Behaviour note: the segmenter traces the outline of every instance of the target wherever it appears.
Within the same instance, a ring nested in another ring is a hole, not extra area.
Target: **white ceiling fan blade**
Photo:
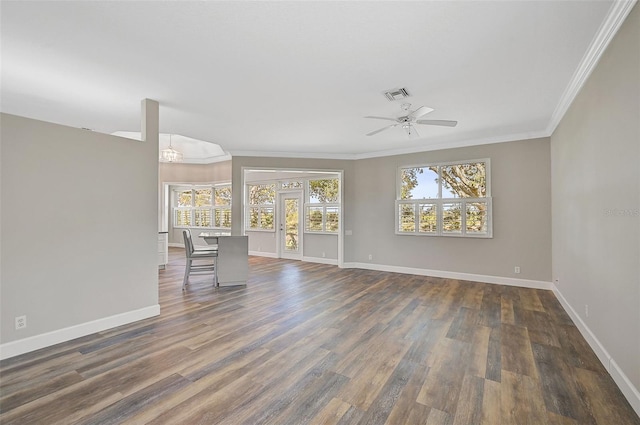
[[[416,119],[433,111],[435,109],[424,106],[422,106],[408,115],[408,117],[412,119]]]
[[[417,120],[416,123],[426,125],[434,125],[443,126],[454,127],[456,126],[458,122],[457,121],[449,120]]]
[[[388,126],[387,126],[369,133],[365,134],[368,136],[371,136],[381,132],[387,129],[394,127],[395,127],[399,124],[393,124]]]
[[[364,118],[382,119],[384,120],[397,121],[397,119],[388,117],[370,116],[365,116]]]

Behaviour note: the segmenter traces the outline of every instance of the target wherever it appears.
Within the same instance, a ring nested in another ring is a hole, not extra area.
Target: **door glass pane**
[[[298,200],[296,199],[285,199],[285,251],[297,251],[298,249]]]

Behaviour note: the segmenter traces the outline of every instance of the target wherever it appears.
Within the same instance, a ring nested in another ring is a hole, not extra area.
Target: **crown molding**
[[[238,156],[255,157],[301,158],[308,159],[327,159],[350,160],[357,160],[424,152],[430,151],[451,149],[483,145],[549,137],[551,135],[545,131],[537,131],[533,132],[507,134],[500,136],[469,139],[459,141],[447,142],[437,142],[409,148],[397,149],[362,153],[332,154],[326,153],[274,152],[252,151],[231,151],[232,157]]]
[[[550,135],[545,131],[533,131],[535,132],[516,133],[499,136],[470,139],[450,142],[438,142],[417,147],[400,149],[389,150],[360,154],[356,154],[354,159],[365,159],[390,156],[424,152],[468,147],[500,143],[511,142],[548,137]]]
[[[545,130],[472,139],[450,142],[437,142],[417,147],[360,153],[331,154],[326,153],[278,152],[248,151],[234,151],[230,152],[232,156],[297,158],[355,160],[373,158],[455,148],[459,148],[489,144],[550,137],[584,84],[596,66],[600,58],[638,0],[615,0],[579,65],[561,97]]]
[[[618,0],[613,3],[605,20],[591,43],[580,64],[563,94],[551,117],[547,130],[549,136],[553,133],[582,87],[596,66],[607,47],[623,23],[637,1],[638,0]]]
[[[232,150],[230,153],[232,157],[240,156],[243,157],[265,157],[288,158],[300,158],[323,159],[350,160],[357,159],[355,154],[348,154],[350,153],[342,154],[323,153],[315,152],[311,153],[295,152],[262,151],[240,151]]]

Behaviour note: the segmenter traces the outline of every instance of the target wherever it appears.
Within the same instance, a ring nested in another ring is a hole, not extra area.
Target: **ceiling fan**
[[[395,123],[366,134],[367,136],[371,136],[393,127],[400,126],[407,132],[408,136],[419,136],[419,135],[413,124],[430,125],[436,125],[441,126],[454,127],[457,125],[457,121],[447,120],[425,120],[417,119],[433,111],[435,109],[423,106],[413,111],[408,112],[412,104],[406,103],[401,105],[402,110],[409,113],[408,114],[397,118],[373,116],[366,116],[365,118],[381,119],[385,120],[394,121]]]

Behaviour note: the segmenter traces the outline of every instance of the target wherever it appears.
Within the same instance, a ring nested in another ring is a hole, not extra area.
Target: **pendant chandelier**
[[[170,163],[177,162],[183,162],[183,154],[172,147],[172,136],[170,133],[169,137],[170,139],[169,143],[169,147],[160,151],[159,160],[161,162],[166,162]]]

